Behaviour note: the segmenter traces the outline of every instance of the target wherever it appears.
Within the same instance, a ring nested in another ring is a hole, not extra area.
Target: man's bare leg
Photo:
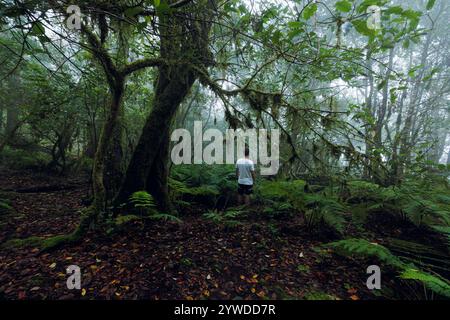
[[[238,205],[242,205],[243,201],[243,198],[242,200],[243,196],[239,194],[238,195],[237,199],[238,201]]]
[[[250,196],[248,195],[244,195],[244,201],[245,205],[249,205],[250,203]]]

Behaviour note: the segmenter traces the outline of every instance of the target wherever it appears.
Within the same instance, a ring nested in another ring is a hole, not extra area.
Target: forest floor
[[[224,228],[204,219],[202,215],[206,209],[193,206],[190,212],[181,212],[182,223],[158,221],[147,222],[137,221],[127,225],[126,229],[109,237],[99,237],[91,234],[78,244],[44,253],[36,247],[0,249],[0,299],[325,299],[373,299],[377,297],[366,287],[366,265],[334,255],[325,259],[315,248],[325,241],[295,227],[301,223],[293,218],[289,221],[270,221],[258,218],[258,208],[254,208],[255,215],[234,228]],[[77,224],[89,187],[87,177],[62,177],[26,172],[11,171],[3,168],[0,172],[0,192],[6,193],[17,213],[0,219],[0,244],[8,240],[33,236],[48,237],[73,231]],[[65,269],[70,265],[79,265],[82,273],[82,290],[67,290]]]

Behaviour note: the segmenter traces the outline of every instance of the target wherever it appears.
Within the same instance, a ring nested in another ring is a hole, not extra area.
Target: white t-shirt
[[[238,182],[239,184],[248,185],[253,185],[253,180],[251,172],[255,170],[253,161],[249,159],[245,158],[242,158],[236,161],[236,168],[238,169],[239,173]]]

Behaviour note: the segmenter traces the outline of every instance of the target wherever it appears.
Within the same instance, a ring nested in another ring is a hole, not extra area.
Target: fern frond
[[[352,238],[354,239],[350,239],[342,240],[330,243],[324,245],[325,247],[333,249],[339,254],[343,256],[352,256],[356,255],[362,257],[375,257],[384,262],[390,265],[400,268],[404,268],[405,264],[397,257],[390,252],[390,250],[380,244],[372,243],[364,239]]]
[[[428,288],[434,292],[442,296],[450,298],[450,283],[441,278],[422,271],[410,268],[407,268],[401,273],[400,278],[405,279],[418,281],[424,284]]]
[[[173,221],[179,223],[180,223],[183,221],[177,217],[173,215],[161,213],[153,213],[149,218],[151,219],[169,221]]]

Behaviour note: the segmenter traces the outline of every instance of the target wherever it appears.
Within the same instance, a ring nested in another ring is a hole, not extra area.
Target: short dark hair
[[[249,152],[249,147],[247,146],[245,146],[245,151],[244,152],[245,156],[249,156],[250,150]]]

